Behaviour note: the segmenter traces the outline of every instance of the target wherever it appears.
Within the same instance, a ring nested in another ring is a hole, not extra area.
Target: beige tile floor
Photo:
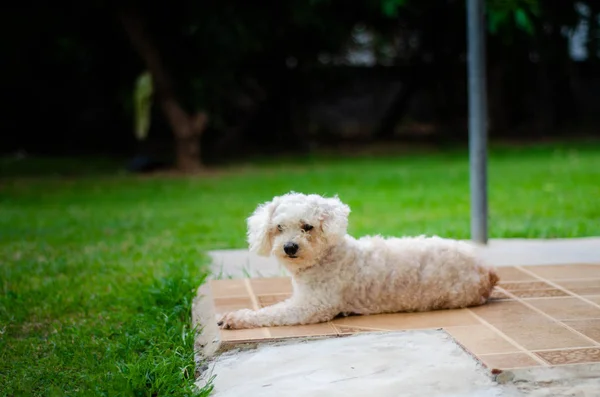
[[[468,351],[479,359],[490,369],[511,369],[529,367],[543,367],[584,363],[600,363],[600,264],[583,264],[577,265],[519,266],[498,268],[501,280],[492,297],[492,301],[484,306],[466,309],[437,311],[422,313],[405,313],[338,318],[326,323],[303,326],[275,327],[245,330],[220,330],[221,342],[229,345],[245,342],[270,341],[293,337],[316,336],[338,336],[364,332],[378,332],[421,329],[443,329]],[[277,278],[216,280],[210,281],[215,313],[245,308],[258,309],[286,299],[292,292],[291,280],[285,276]]]

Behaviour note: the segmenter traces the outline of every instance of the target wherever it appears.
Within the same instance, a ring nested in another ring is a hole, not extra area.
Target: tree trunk
[[[195,172],[202,168],[200,148],[200,139],[208,121],[208,115],[204,112],[199,112],[193,115],[189,115],[179,104],[174,97],[168,97],[159,100],[162,109],[172,128],[175,140],[175,154],[176,168],[183,172]]]
[[[145,28],[138,11],[132,8],[125,9],[121,8],[118,14],[119,19],[134,49],[144,61],[152,77],[158,102],[172,130],[175,140],[176,167],[182,172],[195,172],[202,168],[200,146],[200,139],[208,121],[208,116],[204,111],[191,115],[187,113],[177,99],[171,77],[163,65],[159,52]]]

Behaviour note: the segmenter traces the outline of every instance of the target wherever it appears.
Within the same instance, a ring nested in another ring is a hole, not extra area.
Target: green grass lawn
[[[351,206],[350,232],[354,234],[435,234],[458,238],[469,237],[468,163],[464,152],[415,156],[335,158],[308,157],[229,168],[222,173],[202,178],[145,178],[106,173],[110,167],[91,168],[86,162],[78,166],[79,177],[24,178],[15,176],[22,170],[35,175],[35,163],[2,162],[2,172],[13,175],[0,181],[0,395],[191,395],[194,370],[190,307],[195,288],[202,283],[207,271],[205,249],[245,247],[245,219],[258,203],[290,190],[338,195]],[[490,233],[492,237],[568,237],[600,235],[600,144],[576,147],[551,146],[493,151],[490,162]],[[40,164],[47,171],[53,168],[52,162]],[[86,176],[86,168],[95,172]]]

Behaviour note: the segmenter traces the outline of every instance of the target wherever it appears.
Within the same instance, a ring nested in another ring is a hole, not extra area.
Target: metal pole
[[[469,112],[469,146],[470,168],[471,220],[471,239],[478,243],[486,244],[488,237],[487,223],[488,217],[487,190],[487,102],[485,52],[484,0],[467,0],[468,62],[468,90]]]

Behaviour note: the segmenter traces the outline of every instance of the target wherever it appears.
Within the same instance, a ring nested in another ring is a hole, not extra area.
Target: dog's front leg
[[[275,305],[256,310],[245,309],[225,314],[217,324],[224,329],[240,329],[270,326],[281,326],[290,325],[311,324],[328,321],[337,316],[337,311],[332,307],[321,302],[311,301],[302,301],[290,299]]]

